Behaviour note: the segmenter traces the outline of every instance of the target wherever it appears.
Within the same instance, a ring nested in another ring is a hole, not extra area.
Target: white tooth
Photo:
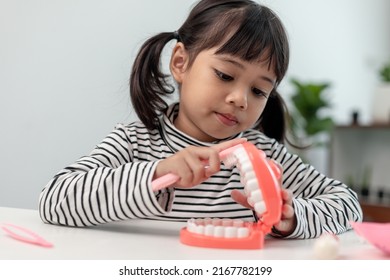
[[[187,230],[190,232],[195,233],[196,231],[196,227],[195,223],[189,221],[187,224]]]
[[[236,227],[242,227],[244,223],[244,221],[239,219],[233,221],[233,226]]]
[[[224,218],[226,219],[222,219],[222,226],[229,227],[227,226],[231,226],[233,225],[233,221],[232,219]]]
[[[240,167],[240,171],[244,173],[248,172],[252,170],[253,170],[252,165],[250,162],[243,162]]]
[[[224,227],[222,226],[216,226],[214,229],[214,237],[223,237],[224,235]]]
[[[234,153],[235,154],[237,158],[242,158],[243,156],[247,156],[246,155],[245,149],[239,148],[235,150]]]
[[[259,187],[257,179],[252,179],[248,180],[246,184],[243,186],[245,186],[244,188],[246,193],[250,194],[250,193],[259,189]]]
[[[237,236],[237,228],[235,227],[230,227],[230,226],[225,228],[225,232],[224,237],[227,238],[236,238]]]
[[[241,155],[241,157],[239,159],[241,166],[244,165],[249,164],[247,163],[251,163],[251,161],[246,152],[244,151]]]
[[[249,236],[249,228],[245,227],[239,227],[237,231],[237,237],[240,238],[244,238]]]
[[[246,196],[246,197],[250,197],[251,193],[253,190],[250,190],[249,187],[248,189],[246,185],[244,185],[244,192]]]
[[[220,218],[215,218],[213,219],[212,220],[212,224],[215,226],[220,226],[222,223]]]
[[[204,225],[204,219],[200,218],[197,218],[195,221],[196,225]]]
[[[262,193],[260,190],[260,189],[257,190],[252,192],[250,196],[251,200],[255,202],[258,202],[263,200]]]
[[[212,220],[211,218],[207,217],[205,218],[204,219],[204,224],[205,226],[211,224]]]
[[[230,154],[232,155],[228,155],[223,161],[223,162],[227,168],[230,168],[237,164],[237,159],[234,154]]]
[[[204,225],[197,225],[195,229],[195,232],[199,234],[202,234],[203,236],[204,232],[204,227],[205,229]]]
[[[248,182],[253,179],[256,179],[256,175],[254,171],[251,170],[247,172],[243,172],[242,171],[241,176],[244,176],[246,179],[245,178],[246,182]]]
[[[247,200],[248,204],[252,207],[254,207],[255,203],[255,201],[253,201],[251,197],[248,197]]]
[[[260,201],[260,202],[255,203],[254,207],[255,211],[258,215],[260,215],[264,214],[266,210],[266,206],[264,201]]]
[[[213,236],[214,232],[214,226],[211,224],[209,224],[205,226],[204,233],[207,236]]]

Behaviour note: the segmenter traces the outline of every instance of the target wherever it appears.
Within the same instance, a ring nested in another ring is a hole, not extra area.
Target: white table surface
[[[143,260],[161,259],[168,260],[211,260],[215,259],[222,260],[250,259],[287,260],[291,259],[304,260],[313,259],[313,246],[317,239],[299,240],[293,240],[266,238],[264,248],[253,250],[240,250],[218,249],[192,247],[180,243],[179,236],[179,231],[185,224],[179,223],[143,220],[133,220],[108,224],[85,228],[74,228],[44,224],[40,219],[38,212],[34,210],[0,207],[0,223],[10,223],[30,229],[55,245],[51,248],[46,248],[21,242],[11,238],[0,229],[0,259],[7,260],[52,260],[120,260],[124,259]],[[339,259],[390,259],[390,258],[379,250],[359,237],[353,231],[339,235],[340,243]]]

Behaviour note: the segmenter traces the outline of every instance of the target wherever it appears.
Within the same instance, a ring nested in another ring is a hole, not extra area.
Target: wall
[[[292,52],[291,65],[288,77],[297,77],[303,80],[314,81],[329,81],[332,85],[329,92],[333,105],[333,115],[339,123],[346,123],[350,122],[352,110],[359,110],[362,123],[368,123],[371,118],[371,109],[372,95],[379,81],[378,70],[383,63],[390,60],[390,2],[385,0],[366,1],[362,0],[344,0],[340,1],[334,0],[324,1],[296,0],[292,1],[274,0],[264,1],[277,10],[284,21],[289,32]],[[289,93],[288,86],[285,93]]]
[[[0,114],[1,128],[0,146],[1,164],[0,206],[36,208],[40,191],[55,173],[78,158],[90,152],[97,143],[119,122],[127,122],[135,119],[128,96],[128,76],[136,51],[145,38],[159,31],[175,31],[185,18],[193,1],[189,0],[140,1],[130,0],[95,1],[57,0],[0,0]],[[274,8],[285,23],[289,33],[292,51],[291,66],[286,80],[281,86],[287,97],[289,92],[288,78],[295,76],[303,79],[326,80],[332,82],[333,113],[339,122],[347,122],[352,109],[359,108],[364,119],[369,120],[370,96],[376,83],[376,68],[384,59],[389,58],[390,40],[390,4],[387,0],[359,1],[348,0],[338,1],[334,0],[324,1],[297,0],[293,1],[269,0],[264,2]]]

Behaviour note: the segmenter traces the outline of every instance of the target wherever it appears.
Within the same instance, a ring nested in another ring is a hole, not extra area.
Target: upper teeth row
[[[244,186],[244,192],[247,197],[247,201],[254,209],[258,216],[262,216],[266,211],[266,206],[263,200],[263,196],[252,165],[251,161],[243,148],[239,148],[234,151],[236,157],[240,159],[237,163],[237,168],[239,169],[241,177],[241,182]]]
[[[229,238],[244,238],[249,236],[250,231],[249,224],[241,220],[225,219],[220,219],[216,218],[212,219],[211,218],[199,219],[193,219],[193,218],[187,221],[187,230],[190,232],[204,235],[209,236]]]

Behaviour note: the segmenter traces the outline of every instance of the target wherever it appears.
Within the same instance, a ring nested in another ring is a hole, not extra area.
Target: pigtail
[[[286,139],[286,133],[288,116],[289,116],[287,107],[283,99],[279,93],[274,89],[269,98],[262,114],[260,121],[255,128],[263,132],[267,136],[276,139],[279,143],[284,143]]]
[[[301,150],[307,148],[307,147],[297,144],[288,137],[289,136],[292,136],[293,140],[295,136],[291,128],[292,121],[287,106],[282,97],[278,92],[274,89],[271,94],[268,101],[266,106],[258,123],[254,128],[260,130],[267,136],[276,140],[281,143],[285,144],[286,143],[290,146],[296,149]],[[287,136],[287,132],[289,132],[288,136]]]
[[[134,62],[130,78],[130,95],[132,103],[138,117],[148,129],[153,130],[157,125],[159,116],[168,106],[164,99],[175,91],[175,87],[168,83],[167,79],[169,75],[163,73],[161,69],[161,64],[160,60],[161,54],[166,44],[171,40],[177,38],[176,33],[174,32],[165,32],[154,36],[148,39],[142,46]]]

